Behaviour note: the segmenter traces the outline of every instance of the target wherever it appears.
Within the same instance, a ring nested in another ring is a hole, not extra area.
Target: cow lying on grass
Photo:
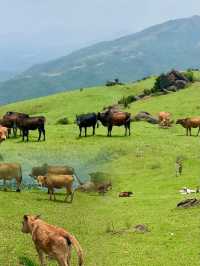
[[[190,118],[178,119],[176,122],[176,124],[179,124],[183,126],[186,130],[186,134],[188,137],[188,133],[189,133],[191,137],[191,128],[199,128],[198,131],[197,136],[199,135],[200,129],[200,117],[192,117],[194,118]]]
[[[81,247],[79,243],[75,237],[65,230],[61,228],[48,224],[39,218],[39,216],[24,215],[22,225],[22,233],[29,233],[32,235],[32,239],[34,243],[40,259],[41,266],[46,266],[45,259],[45,253],[56,260],[60,266],[70,266],[71,250],[71,246],[73,245],[78,255],[78,265],[81,266],[83,265],[83,252]]]
[[[133,192],[120,192],[119,195],[119,197],[129,197],[133,195]]]
[[[55,201],[55,198],[54,189],[65,188],[66,188],[66,194],[65,201],[67,201],[68,197],[71,196],[70,203],[72,203],[74,194],[72,187],[74,179],[75,178],[71,175],[56,175],[50,174],[52,175],[42,176],[38,176],[37,179],[39,185],[42,186],[47,187],[49,191],[50,196],[50,200],[52,200],[52,196],[53,196]]]
[[[171,116],[171,113],[167,112],[159,112],[158,116],[159,124],[161,127],[166,128],[170,127],[173,122],[173,121],[170,120]]]

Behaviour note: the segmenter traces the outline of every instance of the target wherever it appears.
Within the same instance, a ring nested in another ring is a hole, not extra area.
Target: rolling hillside
[[[51,223],[65,227],[77,237],[83,247],[85,254],[85,265],[90,266],[120,266],[124,265],[131,266],[156,266],[199,265],[199,225],[200,215],[199,208],[176,210],[176,203],[185,198],[178,193],[179,188],[186,186],[194,188],[200,184],[199,171],[200,160],[199,151],[200,145],[199,136],[186,137],[184,128],[175,124],[169,129],[162,129],[157,126],[142,122],[132,123],[132,134],[129,138],[123,136],[124,128],[113,128],[113,138],[106,137],[106,129],[101,126],[94,137],[78,138],[78,129],[73,123],[75,114],[101,110],[103,106],[114,103],[123,96],[142,91],[152,85],[153,79],[129,85],[109,88],[101,87],[62,93],[56,95],[1,107],[0,114],[10,110],[23,111],[32,114],[44,114],[47,118],[47,142],[36,143],[37,132],[31,133],[31,141],[27,143],[22,143],[20,138],[7,140],[1,146],[1,161],[21,162],[23,169],[23,182],[26,183],[32,166],[46,162],[54,164],[68,164],[75,167],[81,178],[85,179],[89,177],[89,173],[99,171],[106,172],[113,183],[113,189],[103,197],[93,193],[88,194],[76,192],[74,201],[72,205],[62,203],[64,196],[62,192],[57,197],[57,201],[51,203],[47,199],[48,195],[44,191],[24,190],[20,193],[12,193],[0,191],[0,227],[0,265],[11,266],[19,266],[19,258],[23,256],[38,264],[38,258],[30,236],[21,234],[20,223],[23,215],[27,213],[40,213],[44,219]],[[199,115],[200,111],[199,97],[200,93],[200,83],[196,82],[184,90],[164,96],[155,97],[133,103],[128,110],[133,114],[139,111],[147,111],[155,115],[162,110],[167,110],[173,114],[173,120],[181,117]],[[174,164],[177,156],[181,156],[183,160],[183,176],[175,177]],[[146,234],[132,233],[132,227],[137,224],[146,224],[151,231]],[[134,191],[134,197],[126,199],[118,198],[118,191]],[[69,117],[71,124],[66,126],[55,125],[57,119],[64,116]],[[130,229],[130,233],[113,233],[113,226],[116,231],[125,228]],[[72,265],[76,265],[76,258],[74,253]],[[55,266],[53,262],[49,260],[48,265]]]
[[[112,41],[99,43],[95,45],[74,52],[67,56],[40,65],[36,65],[17,77],[1,84],[0,87],[0,104],[3,104],[16,101],[48,95],[61,91],[104,84],[108,80],[118,77],[121,81],[133,81],[154,74],[158,74],[174,68],[178,69],[197,68],[200,66],[199,62],[200,50],[200,16],[195,16],[190,18],[175,20],[151,27],[141,32]]]

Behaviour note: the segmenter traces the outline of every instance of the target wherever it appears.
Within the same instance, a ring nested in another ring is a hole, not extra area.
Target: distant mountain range
[[[108,80],[118,78],[124,82],[133,81],[154,74],[158,74],[169,70],[173,68],[177,69],[200,68],[200,16],[193,16],[193,17],[175,20],[154,26],[140,32],[111,41],[107,42],[102,42],[74,52],[67,56],[39,65],[35,65],[23,73],[8,81],[0,83],[0,103],[3,104],[24,99],[39,97],[65,90],[86,87],[103,84]]]

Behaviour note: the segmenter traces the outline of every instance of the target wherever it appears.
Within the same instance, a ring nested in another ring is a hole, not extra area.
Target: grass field
[[[113,138],[106,138],[106,129],[101,126],[98,130],[96,137],[78,138],[78,129],[73,123],[75,114],[101,110],[103,106],[117,102],[123,95],[137,94],[145,88],[150,88],[154,82],[154,78],[130,85],[108,88],[94,88],[71,92],[1,107],[0,114],[10,110],[21,111],[33,114],[44,114],[47,118],[47,142],[36,143],[37,132],[31,133],[31,141],[27,143],[22,143],[20,138],[8,140],[1,145],[1,161],[22,163],[25,183],[32,166],[46,162],[54,164],[68,164],[74,166],[82,179],[87,179],[90,172],[100,171],[108,173],[113,183],[113,189],[103,197],[94,193],[88,194],[77,192],[72,205],[63,203],[64,194],[59,193],[56,202],[48,202],[48,195],[43,191],[25,190],[20,193],[1,191],[0,196],[0,266],[18,266],[20,257],[25,256],[38,265],[38,259],[30,236],[21,233],[21,222],[24,214],[41,214],[46,221],[66,228],[78,238],[85,252],[85,265],[90,266],[178,266],[199,265],[200,255],[199,237],[200,233],[200,213],[198,208],[186,209],[176,209],[176,203],[185,198],[177,193],[182,186],[195,187],[200,185],[200,138],[195,136],[186,137],[184,129],[177,125],[169,129],[161,129],[157,126],[142,122],[132,123],[132,136],[124,137],[124,128],[113,128]],[[196,82],[188,88],[177,93],[152,98],[134,103],[127,110],[133,114],[139,111],[147,111],[155,115],[160,111],[166,110],[173,114],[173,119],[186,116],[200,115],[200,83]],[[145,234],[130,233],[114,234],[110,232],[111,225],[116,229],[131,228],[138,224],[146,224],[151,231]],[[175,161],[177,156],[183,156],[183,175],[175,178]],[[71,124],[66,126],[55,125],[56,120],[65,116],[70,119]],[[134,192],[134,197],[125,199],[118,197],[118,193],[124,190]],[[77,265],[75,253],[71,265]],[[57,265],[50,260],[48,265]]]

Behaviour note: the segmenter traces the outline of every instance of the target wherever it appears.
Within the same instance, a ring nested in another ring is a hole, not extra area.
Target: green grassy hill
[[[48,195],[43,191],[25,190],[20,193],[8,192],[0,192],[0,265],[19,266],[19,257],[25,256],[38,264],[38,259],[30,236],[22,234],[20,230],[23,214],[40,213],[49,222],[66,228],[77,236],[85,252],[85,266],[131,266],[136,265],[141,266],[178,266],[199,265],[199,237],[200,213],[198,208],[179,210],[175,209],[177,202],[185,198],[177,193],[182,186],[195,187],[200,185],[200,138],[195,136],[186,137],[184,129],[177,125],[169,129],[162,129],[157,126],[142,122],[132,123],[132,136],[124,137],[124,128],[113,128],[113,138],[106,138],[106,129],[102,126],[98,129],[96,137],[78,138],[78,129],[73,122],[75,114],[101,110],[103,106],[117,102],[123,96],[140,93],[144,88],[150,88],[154,82],[153,78],[136,84],[106,88],[94,88],[71,92],[0,107],[0,115],[10,110],[21,111],[33,114],[44,114],[47,118],[47,142],[36,143],[37,132],[31,133],[31,141],[27,143],[22,143],[20,138],[7,140],[1,146],[1,160],[18,162],[22,163],[25,183],[32,166],[45,162],[57,164],[69,164],[75,167],[82,178],[87,178],[89,173],[97,171],[107,172],[113,183],[113,190],[103,197],[94,193],[88,194],[77,192],[72,205],[63,203],[64,194],[57,194],[58,201],[54,202],[48,201]],[[200,115],[200,83],[196,82],[184,90],[164,96],[155,97],[133,103],[128,110],[133,114],[139,111],[147,111],[155,115],[160,111],[166,110],[172,113],[174,120],[180,117]],[[147,224],[150,230],[147,234],[126,233],[118,234],[109,233],[112,223],[116,230],[124,228],[130,228],[138,224]],[[177,156],[183,156],[183,175],[175,178],[175,161]],[[118,198],[118,192],[127,190],[135,192],[134,197],[126,199]],[[56,120],[66,115],[70,120],[71,124],[66,126],[56,125]],[[72,264],[76,266],[76,258],[74,254]],[[52,266],[57,264],[48,262]],[[192,134],[197,134],[195,129]]]

